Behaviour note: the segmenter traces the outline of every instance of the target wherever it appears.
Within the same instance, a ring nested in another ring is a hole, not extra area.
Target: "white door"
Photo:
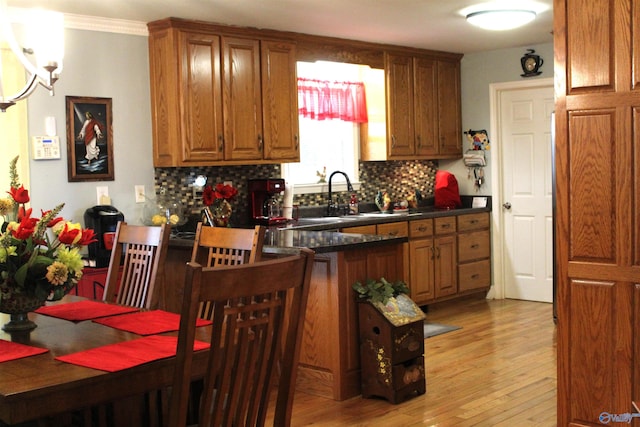
[[[504,297],[509,298],[548,302],[553,300],[553,271],[552,162],[551,118],[554,107],[553,86],[507,90],[500,92],[499,104],[502,177],[501,204],[495,212],[501,214],[504,231]]]

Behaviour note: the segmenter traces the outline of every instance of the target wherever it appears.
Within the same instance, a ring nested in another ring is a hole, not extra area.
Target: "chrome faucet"
[[[334,204],[332,196],[332,179],[336,174],[340,174],[344,176],[347,184],[347,188],[349,192],[353,192],[354,190],[352,185],[348,176],[345,172],[339,171],[335,171],[330,174],[328,181],[328,199],[327,216],[334,216],[338,214],[339,210],[339,203]]]

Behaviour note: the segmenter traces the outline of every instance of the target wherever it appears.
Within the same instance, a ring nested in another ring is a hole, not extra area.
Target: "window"
[[[319,174],[325,174],[327,181],[332,171],[339,170],[345,172],[349,177],[356,190],[359,186],[359,172],[358,168],[360,133],[360,127],[358,123],[342,121],[338,119],[316,120],[299,115],[299,128],[300,150],[301,159],[299,163],[288,163],[282,165],[283,176],[288,183],[294,185],[295,194],[312,193],[318,193],[326,191],[326,186],[318,182],[320,178]],[[300,78],[330,81],[364,82],[366,74],[371,69],[367,66],[341,63],[323,62],[310,63],[304,62],[297,62],[297,74]],[[347,190],[344,181],[341,177],[336,183],[335,188],[339,191]]]

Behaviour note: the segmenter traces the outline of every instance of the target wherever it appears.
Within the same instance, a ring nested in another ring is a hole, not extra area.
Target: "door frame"
[[[487,299],[505,299],[505,265],[503,261],[505,253],[504,226],[502,205],[503,196],[502,192],[503,184],[503,159],[501,147],[503,138],[500,120],[500,111],[501,107],[500,100],[503,92],[525,89],[554,87],[554,78],[538,78],[536,79],[497,83],[490,84],[490,133],[492,137],[490,153],[492,183],[491,187],[492,201],[492,262],[493,284],[487,295]]]

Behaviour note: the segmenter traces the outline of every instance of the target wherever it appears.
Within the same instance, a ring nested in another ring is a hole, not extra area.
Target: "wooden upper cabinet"
[[[439,154],[439,145],[434,130],[439,129],[438,116],[438,109],[437,99],[438,89],[437,85],[438,79],[438,64],[435,60],[424,58],[416,58],[414,61],[414,93],[415,129],[415,142],[416,146],[415,153],[419,156],[427,156]]]
[[[300,152],[298,132],[298,113],[295,44],[283,42],[263,41],[261,45],[262,83],[262,101],[264,152],[264,158],[271,160],[279,159],[297,162],[300,158]]]
[[[295,43],[240,35],[236,29],[228,34],[219,26],[173,19],[168,19],[149,24],[149,40],[154,167],[199,166],[230,164],[251,164],[299,161],[297,109],[297,84],[295,66]]]
[[[260,70],[260,44],[258,40],[223,37],[222,42],[224,79],[223,80],[224,130],[224,148],[225,160],[262,160],[263,141],[262,130],[262,110]]]
[[[460,66],[459,62],[438,61],[437,103],[438,107],[438,132],[439,154],[443,157],[462,157],[462,152],[461,113]]]
[[[387,153],[389,158],[415,155],[413,96],[413,68],[412,57],[407,55],[395,55],[389,54],[385,56],[386,60],[385,68],[386,80],[387,104],[386,108],[387,114]]]
[[[193,162],[217,160],[223,159],[222,145],[223,133],[220,60],[220,40],[218,36],[194,33],[180,32],[179,39],[180,63],[181,98],[183,99],[180,124],[183,128],[181,162]]]
[[[385,57],[387,112],[387,160],[458,158],[462,157],[461,140],[461,114],[460,71],[459,58],[450,61],[404,54],[387,53]],[[363,160],[383,160],[378,158],[363,158]]]

